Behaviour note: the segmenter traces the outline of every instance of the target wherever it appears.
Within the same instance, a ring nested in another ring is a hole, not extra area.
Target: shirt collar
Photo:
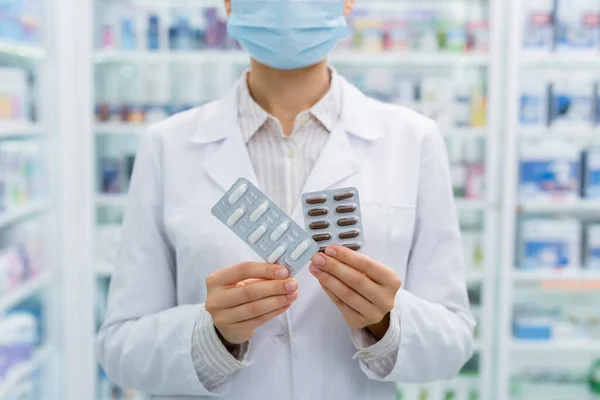
[[[240,121],[240,127],[246,144],[271,116],[252,98],[247,83],[247,78],[248,70],[244,74],[244,78],[240,80],[238,90],[238,117]],[[339,120],[341,112],[341,86],[340,77],[336,71],[330,67],[331,77],[331,83],[328,91],[308,112],[315,118],[331,133],[335,125]]]

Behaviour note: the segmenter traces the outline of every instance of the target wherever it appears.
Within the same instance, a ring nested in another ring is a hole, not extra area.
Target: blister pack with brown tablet
[[[308,193],[301,196],[305,229],[319,245],[322,252],[328,244],[345,246],[353,250],[360,250],[365,243],[362,225],[360,202],[358,190],[353,187]]]

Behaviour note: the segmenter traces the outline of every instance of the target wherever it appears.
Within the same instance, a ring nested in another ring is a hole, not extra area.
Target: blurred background
[[[454,190],[462,226],[470,300],[478,322],[475,353],[456,380],[425,385],[399,385],[397,400],[577,400],[600,399],[600,0],[359,0],[349,20],[352,33],[335,51],[330,62],[344,76],[373,98],[414,108],[436,120],[446,138]],[[65,399],[144,399],[142,395],[113,384],[97,364],[93,353],[94,334],[103,320],[124,205],[138,141],[149,124],[222,96],[248,65],[248,58],[226,33],[226,17],[220,0],[0,0],[0,400]]]

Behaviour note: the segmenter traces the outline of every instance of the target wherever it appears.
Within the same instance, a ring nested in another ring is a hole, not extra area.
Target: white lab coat
[[[387,376],[379,376],[358,360],[344,319],[306,267],[297,274],[299,297],[288,312],[255,331],[248,358],[253,364],[235,374],[226,383],[209,392],[200,382],[192,361],[191,348],[193,327],[206,298],[205,276],[216,270],[247,260],[260,261],[253,251],[209,213],[212,206],[241,175],[258,184],[237,121],[237,101],[234,89],[224,99],[177,115],[150,128],[139,149],[124,224],[124,239],[118,252],[105,323],[98,336],[97,354],[108,375],[117,383],[165,399],[198,399],[216,395],[229,399],[332,400],[374,400],[395,399],[396,382],[422,382],[453,378],[472,353],[473,320],[469,311],[463,256],[444,142],[434,123],[413,111],[369,99],[343,79],[342,121],[332,134],[305,185],[304,192],[355,185],[360,191],[366,245],[364,253],[395,269],[404,285],[395,298],[401,325],[401,343],[393,371]],[[299,201],[292,217],[303,226]]]

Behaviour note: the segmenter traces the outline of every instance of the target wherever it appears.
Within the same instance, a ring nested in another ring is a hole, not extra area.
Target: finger
[[[222,309],[229,308],[248,303],[261,299],[273,296],[286,294],[295,292],[298,288],[298,282],[294,279],[289,279],[284,281],[278,280],[261,280],[250,283],[245,283],[236,287],[224,289],[218,299],[218,306]]]
[[[257,328],[263,325],[273,319],[282,314],[289,309],[291,305],[289,304],[285,306],[247,321],[239,322],[231,325],[233,329],[244,331],[253,331]]]
[[[289,271],[284,267],[278,265],[254,262],[245,262],[219,270],[207,277],[207,286],[210,287],[226,286],[243,281],[247,279],[257,278],[264,279],[282,279],[287,278]]]
[[[365,318],[364,317],[345,303],[329,289],[323,286],[322,287],[323,289],[328,296],[331,300],[338,308],[345,318],[356,322],[361,321]]]
[[[363,273],[369,277],[374,281],[384,286],[388,283],[391,278],[396,276],[395,271],[365,255],[342,246],[328,246],[325,250],[325,254]]]
[[[380,313],[377,307],[366,299],[363,296],[334,276],[311,265],[310,270],[317,278],[321,284],[323,286],[328,289],[347,305],[360,314],[365,317],[373,316]]]
[[[227,309],[223,311],[223,318],[227,323],[232,324],[253,319],[260,316],[286,306],[290,304],[296,300],[298,296],[298,291],[284,295],[274,296],[258,300]]]
[[[379,305],[383,300],[383,296],[386,292],[385,288],[371,280],[368,276],[335,259],[324,254],[317,253],[312,260],[312,265],[334,276],[369,300],[371,303]]]

